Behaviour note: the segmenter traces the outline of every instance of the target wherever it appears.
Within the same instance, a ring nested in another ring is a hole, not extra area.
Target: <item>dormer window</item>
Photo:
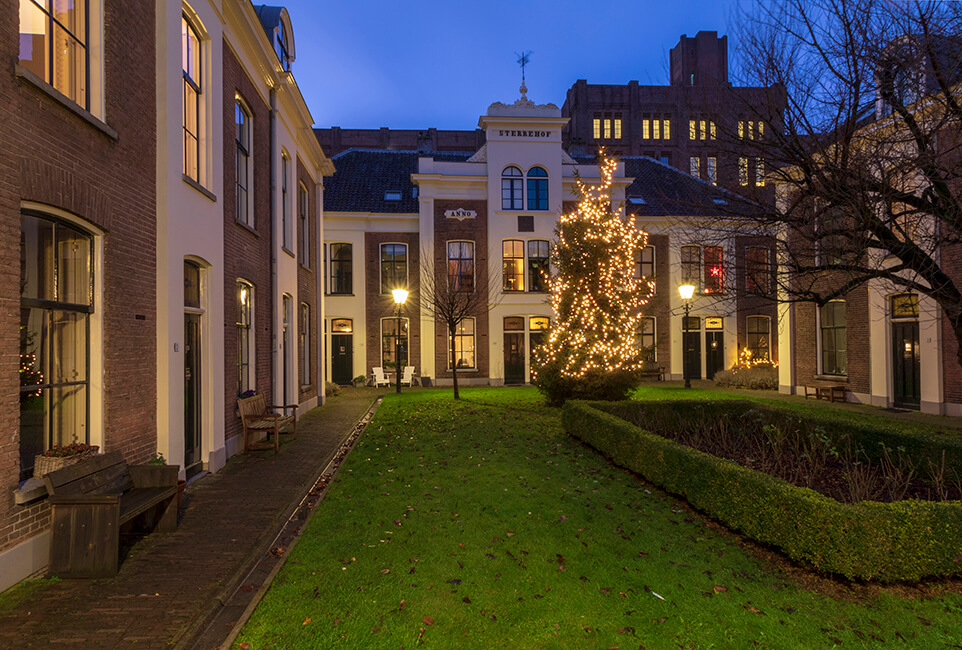
[[[402,195],[401,191],[393,190],[385,190],[384,201],[400,201]]]
[[[289,52],[287,44],[287,38],[285,34],[285,29],[290,27],[282,21],[277,30],[275,40],[275,50],[284,70],[290,72],[292,59]]]

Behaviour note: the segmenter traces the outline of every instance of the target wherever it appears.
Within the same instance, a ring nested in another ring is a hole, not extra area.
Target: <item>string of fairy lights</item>
[[[544,344],[539,351],[542,364],[559,362],[562,375],[575,379],[593,371],[638,370],[642,365],[644,352],[639,346],[637,336],[644,310],[654,290],[654,282],[644,277],[635,277],[636,256],[647,245],[647,234],[636,226],[633,219],[625,216],[623,206],[612,207],[611,188],[618,161],[600,152],[600,182],[594,186],[576,178],[576,190],[579,200],[576,210],[560,217],[554,254],[557,272],[549,281],[550,300],[554,314],[554,323]]]

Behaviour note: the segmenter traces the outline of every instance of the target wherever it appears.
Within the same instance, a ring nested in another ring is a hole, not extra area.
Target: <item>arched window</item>
[[[528,210],[548,210],[548,174],[542,167],[533,167],[528,171],[527,188],[527,200]]]
[[[26,479],[32,474],[35,456],[56,445],[89,442],[90,356],[101,353],[99,349],[91,350],[90,322],[94,309],[94,237],[67,222],[33,213],[24,213],[21,218],[20,337],[19,377],[20,383],[20,479]]]
[[[502,172],[502,210],[523,210],[523,196],[522,192],[523,184],[523,175],[520,169],[514,166],[509,166]]]

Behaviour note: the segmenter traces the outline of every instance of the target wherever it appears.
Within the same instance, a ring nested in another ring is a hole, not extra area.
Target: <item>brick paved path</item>
[[[167,648],[177,645],[193,645],[219,608],[239,587],[254,590],[258,585],[240,585],[250,570],[265,554],[283,525],[357,422],[384,390],[348,388],[321,408],[312,410],[299,421],[297,441],[283,437],[280,454],[264,451],[233,457],[219,473],[202,478],[189,486],[176,533],[148,537],[133,548],[116,577],[110,579],[47,581],[16,606],[0,606],[0,648]]]

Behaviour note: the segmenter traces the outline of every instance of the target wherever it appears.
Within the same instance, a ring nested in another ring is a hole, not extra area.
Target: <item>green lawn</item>
[[[462,401],[454,403],[449,390],[427,390],[388,395],[311,520],[280,574],[238,639],[250,648],[615,648],[786,648],[873,647],[882,644],[911,648],[959,647],[962,639],[962,596],[957,583],[932,583],[921,589],[884,589],[849,586],[779,569],[769,556],[748,550],[734,537],[666,494],[635,479],[569,438],[560,427],[558,410],[546,407],[535,389],[462,389]]]

